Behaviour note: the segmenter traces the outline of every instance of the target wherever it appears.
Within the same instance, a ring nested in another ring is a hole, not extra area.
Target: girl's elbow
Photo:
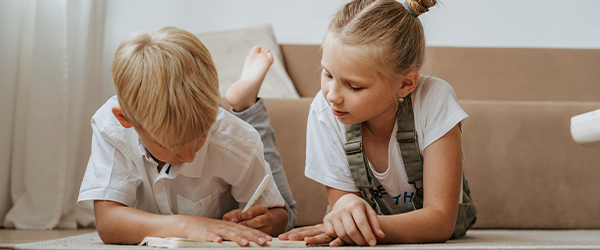
[[[439,211],[439,219],[435,226],[438,229],[435,234],[431,235],[432,237],[431,242],[436,242],[443,243],[450,239],[453,235],[456,222],[456,214],[445,212],[447,211]]]
[[[438,242],[443,243],[450,239],[453,235],[456,222],[456,216],[445,216],[445,218],[441,221],[443,221],[440,226],[440,230],[437,239]]]

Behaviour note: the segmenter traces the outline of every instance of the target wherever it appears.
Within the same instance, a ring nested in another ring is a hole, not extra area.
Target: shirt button
[[[198,202],[196,205],[197,208],[201,208],[202,206],[202,202]]]
[[[156,184],[156,187],[159,188],[162,186],[162,182],[161,184],[160,182]]]

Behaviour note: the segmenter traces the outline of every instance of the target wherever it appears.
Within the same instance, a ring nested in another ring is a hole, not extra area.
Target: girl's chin
[[[339,120],[338,121],[345,125],[351,125],[363,122],[355,119],[351,119],[350,117],[346,116],[342,116],[340,117],[335,117]]]

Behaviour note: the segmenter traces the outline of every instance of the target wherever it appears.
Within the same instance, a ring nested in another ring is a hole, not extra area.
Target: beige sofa
[[[465,157],[463,168],[471,186],[473,199],[478,209],[478,221],[473,228],[500,229],[600,229],[600,150],[580,146],[572,140],[569,127],[572,116],[600,108],[600,50],[555,49],[477,48],[437,48],[428,48],[427,63],[421,74],[437,76],[448,81],[453,87],[463,108],[470,116],[465,125],[463,135],[463,145]],[[320,55],[318,45],[281,45],[287,70],[302,98],[295,100],[265,99],[277,137],[279,149],[294,197],[298,204],[298,226],[310,225],[320,222],[325,212],[327,201],[324,187],[304,176],[306,129],[306,122],[310,103],[320,87],[319,75]]]

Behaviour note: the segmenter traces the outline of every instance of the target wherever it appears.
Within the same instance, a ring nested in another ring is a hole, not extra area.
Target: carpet
[[[368,249],[404,249],[411,250],[464,249],[476,250],[479,249],[526,249],[530,250],[537,249],[600,249],[600,230],[476,230],[471,229],[467,235],[459,239],[437,244],[407,244],[379,245],[375,247],[371,247]],[[102,242],[96,232],[86,234],[46,241],[32,243],[12,244],[6,244],[0,245],[0,249],[96,249],[100,250],[113,249],[148,250],[160,248],[154,248],[131,245],[107,245]],[[357,247],[343,247],[339,249],[348,249]],[[321,247],[307,247],[310,248],[323,248]]]

